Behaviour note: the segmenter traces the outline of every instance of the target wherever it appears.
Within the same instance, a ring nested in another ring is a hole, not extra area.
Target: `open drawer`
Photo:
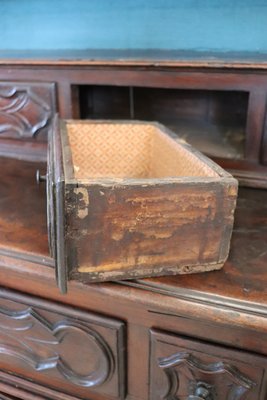
[[[228,255],[237,191],[237,183],[234,178],[183,141],[174,139],[172,132],[159,124],[133,121],[58,121],[51,135],[49,145],[47,186],[50,244],[51,252],[56,261],[58,282],[62,292],[66,291],[67,279],[74,279],[91,282],[96,281],[118,280],[162,275],[191,273],[214,270],[222,267]]]

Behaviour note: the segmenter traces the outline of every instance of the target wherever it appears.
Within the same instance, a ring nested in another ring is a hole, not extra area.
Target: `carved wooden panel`
[[[44,302],[36,304],[31,300],[29,304],[19,297],[14,301],[0,294],[0,370],[10,371],[14,373],[72,394],[86,398],[94,399],[93,393],[104,393],[116,398],[122,398],[124,391],[124,363],[123,324],[118,321],[86,313]]]
[[[50,126],[51,119],[55,112],[55,85],[51,83],[33,83],[29,82],[25,83],[15,82],[0,82],[0,138],[29,139],[38,138],[38,140],[44,140]]]
[[[150,390],[150,400],[200,400],[204,399],[209,400],[238,400],[242,399],[253,400],[265,399],[266,393],[266,375],[267,361],[263,357],[252,355],[248,353],[219,347],[185,339],[174,335],[161,332],[156,330],[151,330],[151,336],[150,371],[151,375]]]

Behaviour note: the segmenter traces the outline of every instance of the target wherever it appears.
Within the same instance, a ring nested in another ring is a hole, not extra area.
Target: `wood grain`
[[[46,140],[52,117],[55,111],[55,84],[34,83],[8,82],[0,82],[0,138],[5,137],[19,139],[32,139],[38,136],[40,140]]]
[[[178,336],[155,330],[150,331],[151,347],[150,361],[151,373],[150,399],[161,399],[161,392],[166,393],[165,398],[174,398],[175,395],[180,398],[196,394],[199,387],[204,387],[211,397],[220,400],[239,400],[244,396],[248,399],[264,399],[266,392],[266,382],[265,371],[267,367],[266,360],[262,357],[237,352],[231,349],[225,349],[186,339]]]
[[[217,184],[203,184],[195,185],[182,184],[150,185],[142,188],[119,185],[114,193],[114,186],[109,188],[95,185],[88,188],[84,187],[90,199],[90,207],[86,218],[78,219],[71,215],[69,236],[74,242],[68,241],[70,254],[78,248],[77,259],[79,267],[78,272],[90,273],[91,277],[87,276],[83,279],[89,278],[99,280],[119,277],[124,278],[150,274],[179,273],[194,272],[194,267],[198,270],[210,268],[216,268],[216,263],[222,264],[227,255],[227,243],[224,250],[222,246],[223,241],[228,242],[229,238],[223,234],[229,235],[231,228],[231,210],[234,204],[235,190],[233,196],[227,197],[229,188],[219,194]],[[71,232],[83,232],[89,227],[88,233],[75,236]],[[143,209],[149,206],[149,219],[144,215]],[[210,205],[208,209],[203,206],[208,203]],[[130,206],[134,201],[134,207]],[[220,205],[216,202],[220,200]]]
[[[52,387],[83,398],[94,399],[95,395],[91,391],[105,395],[106,392],[113,397],[119,399],[124,397],[125,386],[124,377],[124,326],[120,321],[83,313],[78,314],[67,307],[60,308],[44,302],[40,307],[34,307],[24,303],[22,298],[15,301],[5,298],[5,292],[1,291],[0,296],[0,337],[1,371],[9,371],[11,367],[18,375],[33,379],[37,382],[44,383],[48,378]]]
[[[14,251],[16,253],[21,253],[41,262],[42,259],[46,260],[48,264],[52,265],[48,251],[46,217],[46,194],[44,185],[37,185],[35,177],[36,170],[39,169],[45,173],[47,164],[38,162],[20,161],[4,157],[0,157],[0,168],[1,172],[0,177],[1,194],[0,211],[0,252]]]
[[[228,253],[237,193],[237,182],[228,174],[182,141],[173,140],[172,133],[161,125],[135,122],[107,123],[89,123],[77,121],[68,121],[60,125],[60,132],[54,131],[51,140],[52,145],[49,158],[52,171],[48,184],[54,194],[51,205],[56,210],[53,230],[56,234],[55,244],[57,248],[56,266],[58,271],[66,271],[70,278],[86,282],[115,280],[172,274],[181,274],[213,270],[221,268],[226,260]],[[140,142],[146,132],[144,149],[139,150],[136,156],[128,159],[139,143],[134,142],[131,148],[131,140],[140,137]],[[130,166],[138,161],[138,168],[142,166],[142,150],[144,154],[145,173]],[[66,286],[59,277],[59,283],[65,292]],[[106,141],[101,144],[101,135],[105,135]],[[64,161],[64,171],[60,166],[62,157]],[[61,181],[66,189],[61,191]],[[93,146],[94,152],[88,154]],[[128,138],[127,145],[124,138]],[[93,135],[95,129],[97,134]]]
[[[109,85],[127,87],[170,89],[206,91],[238,92],[255,93],[263,91],[266,86],[266,60],[262,62],[258,60],[247,61],[242,56],[236,63],[231,57],[227,60],[210,60],[205,59],[186,60],[176,59],[171,56],[170,61],[162,59],[162,54],[157,61],[152,55],[151,60],[145,58],[129,60],[127,58],[117,59],[115,53],[111,53],[88,60],[85,54],[80,54],[81,59],[71,59],[71,53],[64,59],[60,59],[55,54],[42,59],[35,53],[36,59],[30,54],[28,60],[22,58],[22,54],[16,59],[3,60],[0,69],[0,79],[6,81],[8,76],[9,81],[20,81],[24,82],[35,81],[42,83],[56,82],[59,110],[62,117],[72,118],[79,116],[82,101],[86,101],[83,96],[78,96],[79,89],[83,92],[83,85]],[[248,179],[241,179],[242,184],[257,187],[267,187],[263,176],[256,169],[265,158],[265,140],[260,143],[263,134],[264,104],[264,95],[257,102],[251,101],[248,111],[247,148],[247,154],[252,161],[248,163],[246,171],[255,171],[255,176],[248,176]],[[243,160],[235,160],[236,154],[230,158],[234,161],[234,169],[240,170],[239,166]],[[220,162],[223,167],[229,160],[225,159]],[[29,151],[27,151],[27,159],[29,156]],[[236,105],[232,108],[236,109]],[[236,155],[240,158],[240,154]]]
[[[188,290],[193,290],[193,296],[197,296],[197,293],[204,292],[212,297],[214,295],[226,296],[230,299],[246,302],[262,304],[267,304],[267,299],[264,288],[267,283],[267,278],[265,273],[267,240],[266,226],[267,222],[267,194],[265,190],[240,189],[235,216],[235,221],[229,260],[221,271],[190,276],[168,277],[157,279],[149,279],[138,281],[138,285],[147,290],[164,290],[171,296],[179,296],[180,290],[185,289],[189,295]],[[4,228],[0,240],[2,254],[13,254],[13,258],[3,256],[1,263],[2,267],[1,271],[10,270],[10,275],[1,275],[2,282],[10,286],[10,278],[15,277],[13,283],[17,288],[22,287],[26,290],[35,292],[34,287],[25,286],[23,275],[24,269],[32,277],[36,276],[37,281],[42,282],[42,272],[47,277],[44,282],[54,281],[54,271],[48,272],[46,267],[42,266],[42,259],[48,256],[48,249],[46,219],[46,201],[45,188],[36,186],[34,175],[37,167],[42,169],[45,165],[41,163],[31,163],[5,158],[1,158],[1,186],[6,192],[5,200],[1,202],[1,212],[2,226],[12,224],[11,216],[21,223],[22,228],[18,231],[14,230],[7,237]],[[29,261],[32,256],[37,257],[34,264],[30,267]],[[97,288],[98,286],[90,285],[83,288],[90,291],[91,286]],[[44,285],[42,293],[49,288],[51,282],[48,286]],[[55,289],[54,283],[51,287],[53,293]],[[20,279],[15,279],[16,275]]]
[[[212,344],[221,349],[221,358],[235,347],[232,364],[242,355],[246,364],[251,359],[249,376],[256,382],[259,369],[254,367],[255,354],[267,356],[267,299],[266,295],[267,277],[266,271],[267,259],[267,195],[265,190],[240,190],[229,259],[222,270],[203,274],[145,279],[112,283],[83,284],[71,280],[67,295],[60,294],[55,281],[55,273],[52,261],[48,256],[45,203],[46,199],[44,189],[36,190],[34,179],[36,167],[46,166],[41,163],[27,163],[6,158],[1,160],[1,176],[0,225],[4,227],[0,234],[0,283],[6,299],[28,305],[34,309],[42,307],[43,299],[49,299],[51,313],[65,313],[59,304],[65,304],[75,320],[83,315],[99,314],[124,321],[127,325],[127,400],[148,399],[148,384],[150,379],[148,365],[150,348],[149,331],[152,327],[168,331],[167,343],[170,336],[190,336],[197,343],[206,361],[210,357],[211,347],[204,347]],[[84,59],[79,62],[61,60],[51,61],[3,61],[0,68],[0,79],[5,80],[22,81],[62,82],[61,109],[66,116],[76,112],[69,97],[72,90],[63,84],[87,85],[108,84],[167,87],[203,89],[212,88],[234,90],[250,90],[266,86],[265,65],[257,64],[263,71],[251,70],[251,64],[210,62],[206,61],[197,65],[193,62],[175,62],[157,63],[146,60],[138,62],[112,61],[91,63]],[[12,397],[35,400],[45,398],[61,400],[78,398],[61,392],[64,388],[53,389],[51,378],[39,378],[42,384],[36,384],[35,373],[24,365],[24,379],[17,376],[18,372],[12,364],[8,373],[0,372],[0,391]],[[266,182],[266,169],[256,161],[240,160],[219,160],[230,168],[253,172]],[[0,151],[6,156],[21,157],[25,144],[23,140],[12,153],[8,153],[8,139],[1,139]],[[38,160],[41,153],[31,144],[26,150],[27,157]],[[88,397],[98,400],[107,400],[110,395],[95,392]],[[173,353],[168,349],[168,353],[163,351],[163,357],[167,358]],[[243,361],[238,367],[245,373]],[[254,118],[257,119],[257,107],[254,107]],[[177,342],[171,345],[176,353]],[[250,180],[257,184],[257,179],[252,176]],[[267,141],[261,149],[263,155]],[[41,156],[45,158],[45,148]],[[257,376],[253,379],[254,369]],[[187,345],[187,351],[193,348]]]

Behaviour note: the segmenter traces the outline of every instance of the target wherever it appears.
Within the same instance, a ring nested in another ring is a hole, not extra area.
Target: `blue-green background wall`
[[[156,49],[226,51],[240,51],[267,52],[267,0],[126,0],[0,0],[0,50],[7,49],[144,49]]]

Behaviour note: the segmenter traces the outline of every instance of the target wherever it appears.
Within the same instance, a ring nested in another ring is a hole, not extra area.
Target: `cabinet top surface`
[[[151,49],[145,50],[130,50],[126,49],[118,50],[107,50],[95,49],[73,50],[34,50],[30,51],[16,50],[12,50],[0,51],[0,65],[12,65],[32,67],[48,65],[53,66],[60,66],[64,65],[69,66],[99,65],[106,66],[151,66],[190,67],[231,68],[258,69],[267,69],[267,54],[258,52],[222,52],[175,50],[155,50]]]
[[[208,298],[216,303],[220,299],[225,302],[233,300],[238,303],[255,305],[259,308],[267,309],[267,294],[265,289],[267,285],[267,191],[255,189],[244,189],[240,188],[237,207],[235,215],[235,222],[229,259],[222,270],[200,274],[144,279],[136,281],[128,281],[121,284],[151,291],[161,293],[171,296],[188,298],[192,297],[197,299]],[[45,187],[35,185],[35,172],[38,167],[44,173],[46,168],[45,164],[15,160],[10,158],[0,157],[0,168],[1,172],[0,181],[1,191],[0,214],[0,264],[2,264],[1,256],[7,256],[11,266],[14,259],[28,260],[41,266],[44,270],[52,267],[53,263],[49,256],[48,250],[46,220],[46,202]],[[85,290],[90,290],[90,285],[86,285]],[[105,287],[115,285],[106,283]],[[114,289],[118,291],[118,284]]]
[[[255,303],[259,311],[265,309],[267,305],[267,295],[266,291],[267,281],[267,191],[265,190],[240,188],[235,215],[235,220],[229,257],[222,270],[201,274],[163,277],[159,279],[151,278],[138,281],[134,283],[128,282],[130,284],[150,290],[156,290],[168,295],[187,298],[189,297],[197,299],[201,301],[209,299],[211,301],[238,306],[243,303]]]

